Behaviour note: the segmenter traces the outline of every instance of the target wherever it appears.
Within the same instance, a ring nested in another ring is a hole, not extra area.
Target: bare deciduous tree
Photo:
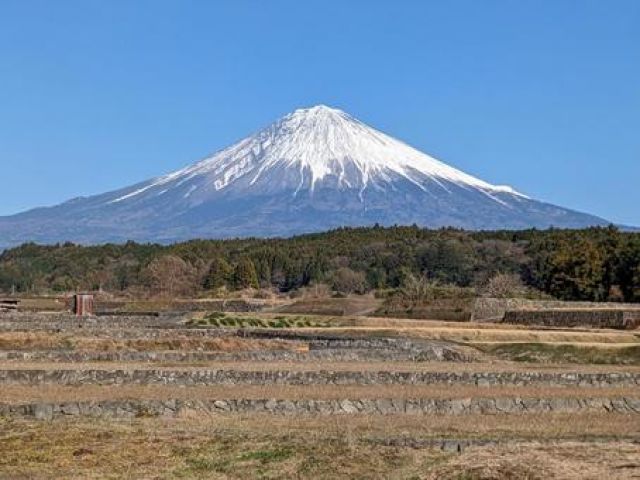
[[[342,294],[359,293],[364,293],[366,289],[366,279],[363,272],[357,272],[347,267],[342,267],[337,270],[333,276],[332,281],[332,286],[335,291]]]
[[[488,297],[503,298],[508,298],[521,297],[526,295],[527,289],[520,278],[517,274],[499,273],[489,279],[483,290],[483,295]]]
[[[437,294],[437,291],[441,284],[436,280],[429,280],[425,275],[417,276],[411,273],[407,273],[404,278],[401,290],[402,295],[408,302],[413,307],[426,304],[434,300]]]
[[[144,270],[143,274],[147,284],[155,294],[172,296],[181,295],[192,293],[195,284],[194,277],[196,274],[195,268],[181,258],[174,255],[166,255],[154,259]]]

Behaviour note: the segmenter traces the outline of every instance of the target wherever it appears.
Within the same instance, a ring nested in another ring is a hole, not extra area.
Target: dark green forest
[[[408,277],[421,277],[441,284],[480,288],[499,273],[517,275],[526,286],[560,299],[640,302],[640,234],[623,232],[613,227],[578,230],[540,230],[472,232],[453,229],[428,230],[414,227],[367,228],[343,228],[323,233],[303,235],[285,239],[196,240],[170,245],[126,243],[119,245],[81,246],[69,243],[50,246],[27,244],[3,252],[0,256],[0,289],[4,292],[31,293],[62,292],[76,290],[101,290],[113,292],[145,292],[151,294],[198,295],[218,289],[271,288],[288,291],[319,283],[346,285],[345,291],[362,293],[370,290],[400,288]]]

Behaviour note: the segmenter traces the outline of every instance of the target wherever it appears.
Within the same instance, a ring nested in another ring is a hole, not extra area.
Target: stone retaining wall
[[[267,371],[219,370],[115,370],[93,369],[59,370],[29,369],[0,369],[0,384],[39,385],[43,384],[74,385],[98,384],[105,385],[131,384],[150,385],[292,385],[416,385],[449,384],[476,385],[482,387],[506,385],[511,386],[576,386],[595,387],[640,386],[640,373],[569,373],[547,372],[495,372],[371,371],[332,371],[328,370],[306,371],[291,371],[285,370]]]
[[[425,345],[446,344],[443,342],[429,342],[399,337],[374,337],[362,335],[358,336],[354,335],[339,335],[327,333],[304,333],[282,329],[241,329],[237,331],[238,336],[245,338],[262,339],[272,339],[302,341],[307,342],[314,348],[354,348],[387,349],[419,350]]]
[[[9,327],[0,325],[0,332],[29,332],[52,333],[67,333],[74,336],[81,337],[100,337],[116,339],[147,339],[184,337],[201,338],[232,337],[237,335],[237,330],[233,329],[213,328],[209,329],[175,328],[170,329],[150,327],[144,328],[94,326],[88,325],[75,328],[70,328],[67,326],[61,327],[55,325],[19,326],[13,326]]]
[[[398,337],[375,337],[338,335],[326,333],[303,333],[281,329],[277,330],[265,329],[244,329],[237,332],[240,337],[246,338],[286,340],[307,342],[310,350],[343,349],[395,351],[400,352],[409,352],[416,360],[457,361],[468,361],[467,356],[450,344],[445,342],[420,340]]]
[[[270,305],[270,301],[263,299],[211,299],[207,300],[174,300],[164,307],[167,311],[182,312],[207,311],[240,312],[246,313],[259,311]],[[96,300],[96,311],[102,314],[107,314],[111,312],[123,313],[122,310],[127,308],[127,302],[110,300]]]
[[[555,311],[566,310],[597,311],[603,310],[610,311],[629,311],[633,316],[636,311],[640,316],[640,304],[618,303],[614,303],[610,302],[606,303],[566,301],[554,300],[534,300],[514,298],[494,298],[480,297],[475,300],[471,319],[472,321],[483,322],[487,321],[498,322],[503,321],[506,311],[540,311],[551,310]]]
[[[378,349],[374,350],[362,349],[327,349],[323,350],[311,350],[307,352],[299,352],[283,350],[243,351],[234,352],[214,351],[124,351],[106,352],[49,350],[51,351],[0,351],[0,360],[21,361],[80,362],[93,362],[97,361],[108,362],[156,362],[251,361],[265,362],[276,361],[293,361],[297,362],[326,361],[429,361],[437,359],[427,358],[423,355],[410,352]]]
[[[503,321],[507,323],[525,325],[533,325],[555,327],[582,327],[599,328],[622,329],[632,329],[637,328],[640,324],[640,310],[626,311],[628,310],[607,310],[603,309],[591,310],[576,310],[559,309],[555,310],[529,311],[522,310],[505,312]]]
[[[116,400],[112,401],[16,404],[0,404],[0,416],[11,417],[34,417],[38,419],[48,420],[58,417],[83,415],[92,417],[123,418],[150,416],[174,416],[191,414],[262,413],[285,415],[340,415],[355,414],[378,415],[403,414],[426,415],[505,414],[534,414],[551,412],[574,413],[587,411],[632,414],[640,414],[640,398],[629,397],[563,398],[489,398],[438,399],[363,399],[317,400],[238,399],[182,400]]]
[[[22,329],[16,328],[16,325],[0,326],[0,331],[7,329],[13,332],[21,331],[28,332],[72,333],[75,337],[96,337],[118,340],[141,339],[149,340],[160,339],[173,339],[179,337],[192,338],[210,338],[233,337],[267,340],[287,341],[294,346],[298,344],[309,349],[310,353],[290,357],[303,359],[310,358],[328,359],[333,358],[396,360],[431,361],[469,361],[468,356],[457,347],[446,342],[419,340],[396,337],[372,337],[339,335],[324,333],[303,333],[281,329],[244,329],[202,328],[159,328],[155,327],[133,328],[126,326],[105,327],[104,321],[85,325],[67,324],[62,328],[56,329],[57,323],[47,324],[45,330],[41,324],[36,327],[22,324]],[[240,358],[271,359],[275,355],[285,355],[281,353],[273,353],[266,350],[263,356],[254,353],[242,352]],[[220,352],[212,352],[212,359],[225,356]],[[353,350],[354,354],[340,353],[340,350],[348,351]],[[69,354],[56,353],[59,358]],[[135,358],[132,351],[130,358]],[[83,353],[78,352],[79,359]],[[20,356],[13,354],[16,359]],[[314,353],[324,351],[328,353]]]
[[[80,317],[67,313],[58,313],[52,314],[40,313],[12,312],[10,313],[0,313],[0,327],[7,329],[23,328],[54,329],[59,329],[63,330],[70,329],[98,327],[119,328],[145,328],[149,327],[164,328],[179,326],[187,317],[183,314],[162,314],[158,316],[137,315],[133,314],[112,316],[108,315],[98,316]]]

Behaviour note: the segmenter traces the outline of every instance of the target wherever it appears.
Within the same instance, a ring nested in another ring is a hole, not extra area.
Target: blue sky
[[[77,0],[0,0],[0,215],[113,189],[182,167],[250,133],[295,108],[322,103],[338,107],[393,136],[489,182],[510,185],[534,197],[602,216],[616,222],[640,226],[640,0],[461,1],[391,0],[227,0]]]

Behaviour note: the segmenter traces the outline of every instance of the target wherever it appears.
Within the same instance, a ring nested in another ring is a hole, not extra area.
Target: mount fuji
[[[427,227],[450,226],[471,229],[506,229],[560,227],[576,228],[609,224],[606,220],[532,199],[508,186],[494,185],[462,172],[367,125],[340,110],[321,105],[294,111],[254,134],[186,168],[123,189],[94,196],[77,198],[56,206],[36,209],[0,219],[0,245],[9,246],[28,241],[47,243],[66,241],[85,243],[119,242],[128,240],[166,242],[205,237],[221,238],[243,236],[283,236],[347,226],[414,224]]]

